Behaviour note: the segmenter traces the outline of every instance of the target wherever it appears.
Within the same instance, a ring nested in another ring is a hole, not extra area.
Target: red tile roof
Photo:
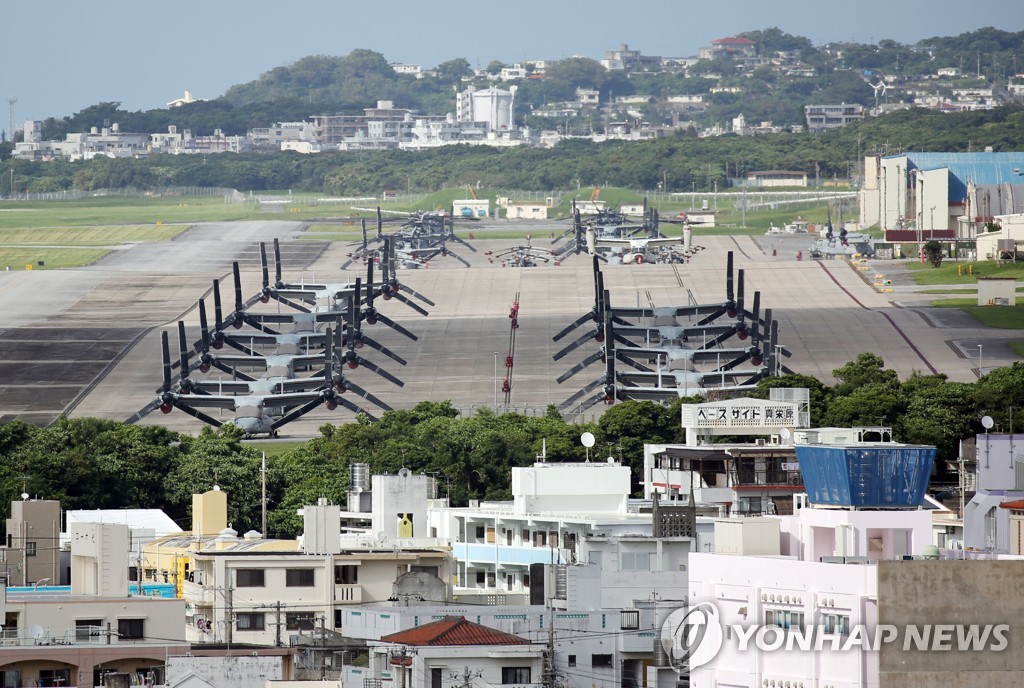
[[[731,44],[754,45],[755,42],[747,38],[740,36],[717,39],[712,41],[712,44],[718,45],[723,44]]]
[[[381,641],[416,646],[450,646],[527,644],[530,642],[523,638],[468,621],[463,617],[450,616],[435,622],[382,637]]]
[[[1024,499],[1020,499],[1022,500],[1017,500],[1004,502],[999,505],[1002,509],[1003,508],[1014,510],[1024,510]]]

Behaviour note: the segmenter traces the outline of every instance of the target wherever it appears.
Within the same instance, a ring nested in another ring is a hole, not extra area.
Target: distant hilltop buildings
[[[937,66],[932,73],[887,75],[874,68],[855,71],[874,92],[874,108],[858,103],[812,102],[804,105],[804,122],[783,127],[766,120],[749,127],[741,111],[730,120],[700,124],[694,122],[719,95],[744,96],[758,83],[744,79],[756,70],[771,70],[781,79],[815,78],[818,69],[802,61],[799,51],[767,51],[745,35],[718,38],[698,50],[697,57],[666,57],[646,55],[626,44],[605,52],[600,64],[609,71],[683,74],[699,78],[701,92],[621,95],[605,94],[594,88],[577,87],[572,100],[534,106],[529,113],[532,123],[548,121],[553,130],[516,125],[517,82],[546,78],[548,64],[540,59],[477,70],[470,80],[491,82],[485,89],[470,85],[457,94],[454,113],[426,114],[399,107],[385,99],[360,114],[322,114],[301,122],[279,122],[250,130],[244,135],[226,135],[219,128],[207,135],[195,135],[190,129],[170,126],[166,132],[123,132],[116,123],[68,135],[64,141],[43,141],[40,122],[26,121],[23,140],[15,145],[14,157],[24,160],[78,160],[96,157],[137,157],[160,153],[173,154],[292,151],[310,154],[328,150],[419,149],[448,145],[529,146],[549,147],[568,137],[595,140],[648,140],[691,129],[699,136],[760,135],[790,130],[822,131],[902,108],[923,107],[947,112],[990,108],[1024,97],[1024,73],[1007,77],[1004,88],[997,88],[980,77],[948,65]],[[420,79],[437,77],[437,72],[414,64],[392,63],[393,71]],[[187,89],[182,97],[166,103],[169,109],[201,101]],[[713,73],[720,60],[728,61],[735,73],[728,75]],[[832,59],[841,59],[842,52],[824,49]]]

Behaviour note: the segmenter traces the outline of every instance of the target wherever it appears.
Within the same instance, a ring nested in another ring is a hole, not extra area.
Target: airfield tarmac
[[[230,266],[233,259],[241,261],[244,297],[252,296],[260,286],[258,242],[281,238],[285,280],[346,282],[366,273],[361,263],[339,271],[353,247],[298,239],[305,226],[298,222],[260,221],[195,225],[172,241],[124,246],[90,267],[58,271],[0,272],[0,423],[16,418],[45,425],[61,414],[125,420],[152,400],[160,381],[160,331],[166,329],[175,341],[175,319],[184,318],[191,342],[199,338],[196,299],[208,294],[212,278],[221,278],[226,310],[231,310]],[[745,271],[747,308],[754,290],[760,290],[762,308],[771,308],[780,325],[779,342],[792,351],[787,367],[832,383],[832,371],[866,350],[877,354],[903,378],[915,372],[941,372],[957,382],[978,378],[978,344],[982,344],[984,370],[1017,361],[1007,343],[1019,338],[1018,332],[983,328],[958,310],[927,308],[928,296],[915,292],[899,263],[874,262],[869,272],[855,271],[846,261],[797,261],[796,251],[807,253],[810,237],[699,236],[693,242],[704,247],[687,265],[606,265],[602,267],[613,306],[718,303],[725,299],[726,252],[734,251],[735,267]],[[500,221],[476,228],[475,254],[459,244],[451,247],[473,265],[468,270],[453,258],[436,258],[428,268],[399,271],[399,280],[436,302],[426,318],[396,300],[375,302],[378,309],[419,336],[415,343],[380,324],[363,329],[409,362],[404,368],[368,347],[359,352],[406,382],[401,389],[363,367],[346,373],[393,408],[410,408],[421,400],[448,400],[464,411],[504,404],[501,382],[510,341],[509,308],[518,295],[520,309],[510,410],[540,415],[548,404],[558,404],[604,372],[596,363],[560,386],[554,379],[599,346],[589,341],[557,363],[551,357],[576,335],[554,343],[550,337],[591,308],[594,296],[589,256],[571,256],[559,265],[514,269],[489,262],[486,251],[497,253],[525,241],[486,238],[489,231],[515,226]],[[351,420],[351,411],[320,408],[282,429],[282,436],[309,437],[324,423]],[[171,414],[151,413],[143,421],[195,433],[203,424],[176,409]],[[896,284],[894,293],[880,294],[866,281],[881,271]],[[535,238],[563,229],[553,222],[521,223],[536,228]],[[600,404],[573,416],[579,420],[592,420],[606,407]],[[349,399],[378,416],[381,410],[357,396]],[[548,247],[549,239],[534,239],[534,246]],[[277,310],[275,301],[258,309]]]

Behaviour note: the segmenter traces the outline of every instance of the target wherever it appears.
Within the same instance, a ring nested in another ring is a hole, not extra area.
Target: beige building
[[[385,483],[375,484],[372,512],[348,512],[347,517],[362,516],[375,524],[370,532],[390,535],[341,537],[341,507],[324,502],[303,508],[304,534],[297,540],[266,539],[253,530],[240,537],[226,522],[227,494],[217,489],[193,497],[193,532],[170,536],[150,543],[144,551],[144,582],[173,582],[186,604],[185,635],[190,642],[288,646],[292,636],[319,629],[340,630],[343,607],[368,602],[382,602],[394,597],[399,579],[409,573],[427,577],[441,589],[440,597],[447,597],[447,582],[450,578],[450,550],[434,538],[424,537],[426,488],[419,486],[423,508],[412,507],[414,500],[400,490],[384,490]],[[403,485],[421,476],[386,476]],[[404,512],[392,523],[380,509]]]
[[[11,518],[6,520],[6,547],[0,549],[0,561],[8,586],[32,585],[41,582],[56,586],[61,580],[59,566],[60,556],[59,552],[61,523],[60,502],[53,500],[37,500],[25,498],[11,503]]]
[[[999,215],[994,218],[994,222],[1000,226],[999,231],[979,233],[976,238],[977,256],[978,260],[1001,260],[1016,261],[1018,254],[1024,254],[1024,214],[1013,214],[1011,215]]]
[[[160,682],[165,658],[170,653],[181,653],[188,649],[184,642],[185,604],[180,599],[130,595],[128,588],[128,526],[121,524],[82,524],[75,524],[71,534],[71,588],[55,591],[50,588],[10,592],[3,583],[0,605],[3,621],[2,644],[0,648],[0,683],[3,687],[31,685],[100,685],[102,674],[110,672],[128,674],[127,680],[139,683],[145,680]]]

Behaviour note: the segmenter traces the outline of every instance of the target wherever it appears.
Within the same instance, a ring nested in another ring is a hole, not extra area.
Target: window
[[[620,571],[651,571],[651,557],[649,553],[643,552],[622,552],[621,556]]]
[[[342,628],[342,621],[343,615],[341,609],[334,609],[334,624],[335,628]]]
[[[25,556],[33,557],[37,555],[37,545],[35,541],[31,542],[25,542]]]
[[[523,574],[523,585],[526,589],[530,587],[530,575],[528,574]]]
[[[531,671],[530,667],[502,667],[502,684],[527,684],[531,682]]]
[[[794,629],[803,630],[804,626],[804,613],[780,610],[765,610],[765,625],[769,626],[773,625],[783,629]]]
[[[496,572],[487,572],[487,588],[496,588]]]
[[[576,667],[577,665],[577,656],[573,654],[572,655],[568,655],[568,666],[571,667]]]
[[[850,620],[849,615],[837,614],[825,614],[824,619],[825,633],[843,636],[849,635]]]
[[[335,584],[349,585],[358,583],[358,576],[359,566],[355,565],[335,565]]]
[[[443,669],[439,668],[431,668],[431,679],[430,688],[443,688],[443,674],[442,676]]]
[[[236,587],[265,587],[265,573],[263,569],[238,569],[236,572]]]
[[[118,635],[120,639],[144,639],[144,619],[118,619]]]
[[[429,566],[415,565],[410,567],[410,572],[426,573],[435,576],[439,576],[439,566]]]
[[[592,654],[591,665],[594,668],[611,668],[613,664],[612,654]]]
[[[261,612],[259,613],[240,613],[236,614],[236,629],[240,631],[263,631],[265,627],[265,614]]]
[[[75,640],[82,643],[93,642],[90,638],[98,638],[104,634],[103,623],[103,619],[75,619]]]
[[[640,623],[640,614],[639,610],[620,610],[620,626],[621,630],[638,630]]]
[[[485,536],[485,527],[481,525],[476,527],[476,538],[481,541]]]
[[[315,570],[311,568],[306,568],[302,569],[286,569],[286,587],[310,587],[314,586],[315,575],[314,577]]]
[[[65,686],[69,685],[69,669],[40,669],[39,674],[38,683],[34,684],[40,686]]]
[[[476,583],[481,586],[485,585],[486,579],[486,572],[482,570],[478,570],[476,573]]]
[[[315,615],[311,612],[286,613],[286,630],[314,630]]]

